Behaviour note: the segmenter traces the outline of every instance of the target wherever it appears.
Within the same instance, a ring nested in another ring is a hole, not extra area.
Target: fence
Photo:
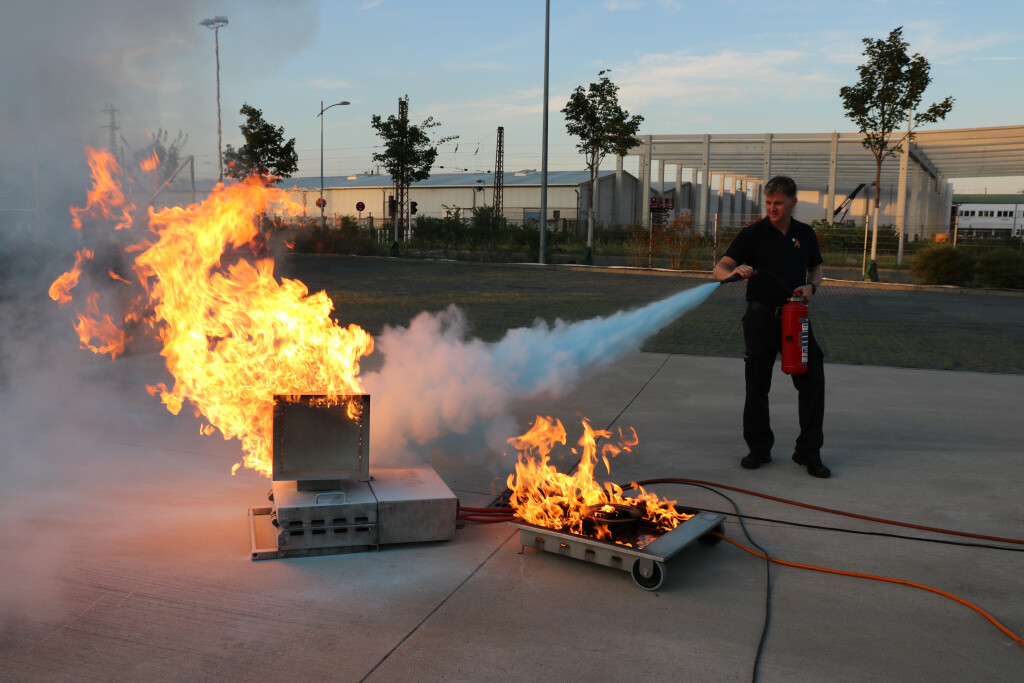
[[[511,259],[519,258],[534,259],[539,251],[539,211],[528,207],[510,207],[497,215],[489,205],[467,211],[454,207],[443,212],[421,213],[410,217],[411,231],[399,231],[401,248],[445,252],[476,251]],[[688,224],[682,234],[667,238],[656,229],[655,236],[640,226],[596,224],[594,234],[594,254],[600,262],[636,266],[710,270],[721,257],[741,228],[761,218],[759,214],[712,214],[705,231]],[[909,271],[915,256],[921,249],[938,244],[955,245],[960,251],[974,258],[999,248],[1024,249],[1022,238],[966,237],[955,232],[941,232],[925,238],[901,239],[892,225],[880,224],[876,235],[862,225],[836,224],[814,221],[827,275],[860,279],[873,254],[877,269],[892,271]],[[558,219],[550,210],[546,236],[547,253],[555,259],[579,260],[587,245],[586,220],[578,220],[574,209],[559,209]],[[371,244],[391,246],[395,239],[393,221],[345,216],[328,217],[328,233],[347,232],[350,238],[360,237]],[[307,227],[319,227],[319,217],[306,219]],[[337,244],[333,250],[353,249]],[[904,278],[914,279],[906,272]]]

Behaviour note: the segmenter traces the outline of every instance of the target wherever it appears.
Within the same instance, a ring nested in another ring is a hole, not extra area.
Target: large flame
[[[662,531],[669,531],[692,516],[675,510],[676,501],[664,500],[638,486],[630,497],[623,496],[623,488],[609,481],[599,485],[594,476],[598,461],[597,440],[610,438],[614,434],[607,430],[594,430],[586,419],[582,420],[583,434],[578,442],[583,452],[575,474],[560,473],[551,463],[550,454],[557,444],[566,445],[567,434],[560,420],[538,416],[527,434],[507,440],[520,452],[514,473],[509,475],[507,485],[512,492],[509,502],[518,517],[531,524],[583,535],[586,508],[595,508],[605,505],[625,505],[640,508],[646,520]],[[610,458],[635,446],[638,442],[635,431],[631,429],[627,432],[618,431],[618,443],[605,443],[599,451],[606,473],[610,473]],[[599,538],[611,538],[607,525],[596,524],[595,532]]]
[[[87,192],[87,204],[83,207],[71,207],[72,226],[77,229],[83,229],[82,215],[90,215],[96,219],[105,219],[111,221],[115,230],[128,229],[132,224],[132,214],[136,206],[125,198],[119,178],[120,169],[114,156],[106,150],[100,150],[87,147],[86,152],[93,182],[92,188]]]
[[[325,291],[310,295],[305,285],[297,280],[275,279],[272,258],[247,260],[238,254],[259,239],[258,216],[266,210],[301,211],[282,189],[267,187],[255,178],[242,183],[216,186],[204,203],[149,211],[150,239],[127,247],[125,253],[135,253],[133,270],[144,293],[144,307],[130,306],[123,319],[139,320],[139,310],[149,310],[145,321],[163,343],[162,354],[175,381],[170,389],[163,383],[147,387],[151,394],[159,393],[168,410],[177,415],[187,399],[207,422],[205,434],[219,428],[225,439],[239,438],[244,452],[243,465],[270,477],[272,463],[272,415],[274,394],[360,394],[359,359],[373,350],[372,338],[358,326],[340,327],[330,316],[333,305]],[[113,158],[104,150],[87,150],[95,184],[86,207],[71,210],[77,224],[83,215],[116,223],[115,228],[131,227],[131,205],[122,194]],[[97,353],[121,353],[125,346],[111,347],[119,328],[95,306],[95,298],[89,298],[85,312],[79,312],[80,336],[105,334],[104,342],[82,342]],[[72,271],[58,278],[51,287],[51,296],[59,301],[70,295],[82,266],[83,254]],[[125,280],[110,271],[111,279]]]

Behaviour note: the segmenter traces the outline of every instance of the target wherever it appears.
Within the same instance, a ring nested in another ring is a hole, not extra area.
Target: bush
[[[980,285],[994,288],[1017,289],[1024,289],[1024,253],[1019,249],[1004,247],[999,247],[990,250],[978,258],[977,271],[977,279]]]
[[[811,222],[816,231],[820,248],[823,254],[830,253],[861,253],[864,247],[865,239],[865,230],[864,226],[858,227],[832,224],[825,221],[816,220]],[[878,250],[895,252],[898,248],[899,239],[894,226],[890,224],[883,224],[878,226]],[[867,239],[870,246],[872,236],[869,228]]]
[[[613,226],[597,225],[595,229],[594,241],[596,246],[628,245],[631,241],[629,228],[621,225],[611,225]]]
[[[936,245],[920,250],[914,257],[911,269],[921,284],[932,285],[944,285],[963,286],[972,278],[974,267],[974,259],[967,253],[951,246],[943,245]]]
[[[689,253],[699,244],[701,237],[694,229],[692,213],[684,213],[679,215],[667,226],[656,228],[654,237],[656,251],[667,258],[669,269],[677,270],[693,263]]]
[[[628,236],[626,244],[627,261],[629,266],[634,267],[646,267],[649,263],[649,256],[652,248],[651,243],[651,236],[646,229],[638,225],[631,225],[626,228]]]
[[[368,231],[358,230],[355,221],[333,220],[328,225],[337,225],[342,227],[330,227],[326,230],[321,229],[319,216],[314,219],[300,219],[287,229],[277,230],[269,237],[273,241],[282,241],[288,248],[297,253],[343,254],[370,255],[378,253],[379,249],[373,236]]]

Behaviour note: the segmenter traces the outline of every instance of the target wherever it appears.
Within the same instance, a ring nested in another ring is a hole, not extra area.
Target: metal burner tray
[[[695,515],[671,531],[662,534],[641,549],[633,548],[564,531],[555,530],[521,521],[509,522],[511,526],[520,529],[520,540],[523,547],[529,547],[594,563],[630,572],[637,585],[646,590],[653,591],[661,587],[666,575],[665,562],[696,540],[706,544],[715,544],[722,539],[708,533],[713,531],[722,532],[725,516],[718,513],[680,508],[679,510]]]

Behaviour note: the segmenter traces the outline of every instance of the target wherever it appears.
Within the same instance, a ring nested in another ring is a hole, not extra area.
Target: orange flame
[[[87,314],[79,313],[77,322],[74,327],[79,336],[81,348],[91,350],[98,354],[110,353],[112,359],[124,352],[128,341],[126,333],[116,325],[109,314],[100,315],[98,304],[98,292],[91,292],[87,298]]]
[[[612,437],[612,432],[604,430],[593,430],[587,420],[582,421],[584,432],[578,443],[584,451],[574,475],[560,473],[551,465],[549,454],[557,444],[566,445],[566,432],[560,420],[538,416],[527,434],[507,440],[519,451],[515,472],[508,477],[507,484],[512,493],[509,501],[517,516],[529,523],[579,534],[583,533],[585,508],[613,504],[639,507],[649,521],[662,531],[669,531],[692,516],[675,510],[676,501],[661,499],[638,486],[635,497],[625,497],[621,487],[611,482],[600,484],[593,478],[598,459],[597,439]],[[601,455],[606,471],[610,473],[609,459],[639,443],[634,430],[628,435],[620,431],[618,444],[607,443],[601,448]],[[610,538],[607,526],[598,524],[595,529],[598,537]]]
[[[150,239],[124,248],[124,254],[136,254],[131,268],[141,285],[143,301],[133,302],[124,316],[126,321],[140,321],[147,310],[146,321],[163,343],[162,354],[175,381],[170,389],[163,383],[146,387],[151,394],[159,394],[170,413],[178,414],[187,399],[206,421],[199,430],[206,435],[218,429],[226,439],[237,438],[241,441],[244,465],[270,477],[272,466],[272,419],[274,394],[351,394],[363,392],[358,376],[360,358],[372,352],[373,339],[357,325],[342,327],[331,318],[332,302],[324,291],[310,295],[303,282],[274,278],[272,258],[245,261],[243,248],[259,241],[258,215],[275,207],[289,212],[302,211],[283,190],[264,186],[257,177],[242,183],[216,186],[206,201],[186,207],[172,207],[149,213]],[[129,208],[116,179],[118,169],[111,156],[101,150],[87,150],[94,182],[87,207],[71,210],[77,224],[85,213],[94,218],[130,225]],[[101,317],[94,292],[76,326],[83,345],[99,353],[122,354],[129,337],[107,316]],[[52,284],[51,295],[58,300],[73,287],[82,266],[78,258],[75,268]],[[120,214],[114,207],[119,200],[125,208]],[[109,277],[125,280],[112,271]]]
[[[273,278],[273,260],[240,261],[219,269],[224,245],[242,246],[258,235],[253,217],[271,203],[296,208],[283,190],[263,186],[256,178],[243,183],[218,187],[205,203],[182,208],[173,207],[151,214],[150,223],[159,240],[135,259],[149,280],[157,320],[162,322],[163,355],[176,382],[171,390],[160,389],[161,398],[171,412],[177,414],[186,398],[227,438],[239,437],[245,454],[244,465],[268,476],[271,471],[273,394],[361,393],[358,359],[372,351],[372,338],[355,324],[343,329],[329,317],[333,304],[325,292],[309,295],[305,284],[295,280]]]
[[[67,305],[72,301],[71,291],[78,283],[81,273],[83,264],[85,260],[91,260],[93,257],[93,252],[88,249],[80,249],[76,254],[75,263],[71,270],[58,277],[51,285],[49,289],[49,297],[57,302],[60,307]]]
[[[159,158],[155,149],[154,148],[153,154],[149,157],[142,160],[139,165],[141,170],[145,172],[150,172],[156,170],[161,163]]]
[[[117,177],[120,173],[120,169],[113,155],[105,149],[95,149],[87,147],[86,152],[90,167],[93,186],[87,194],[87,202],[85,207],[71,207],[72,225],[75,229],[82,229],[81,215],[89,213],[113,222],[114,230],[131,228],[132,222],[131,214],[136,208],[134,204],[126,201]]]

